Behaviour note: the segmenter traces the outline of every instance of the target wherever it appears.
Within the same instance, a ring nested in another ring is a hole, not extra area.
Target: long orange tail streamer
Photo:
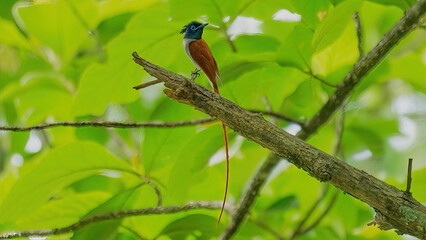
[[[229,157],[228,140],[227,133],[225,124],[222,121],[222,125],[224,136],[225,145],[226,155],[226,165],[227,163],[226,171],[227,169],[226,176],[226,180],[224,198],[221,210],[217,224],[217,228],[219,224],[223,213],[226,202],[227,196],[228,187],[229,177]],[[219,91],[216,86],[214,89],[215,92],[219,94]]]

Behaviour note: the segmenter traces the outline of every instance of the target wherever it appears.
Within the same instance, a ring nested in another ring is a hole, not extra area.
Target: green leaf
[[[84,40],[89,37],[87,31],[69,7],[65,0],[59,0],[59,1],[49,5],[29,5],[23,6],[18,9],[19,16],[21,17],[30,36],[34,37],[44,45],[53,49],[62,59],[63,63],[67,63],[74,55]],[[37,22],[33,20],[37,18]]]
[[[278,213],[282,214],[282,212],[288,210],[288,209],[297,208],[299,207],[299,202],[296,196],[294,195],[290,195],[277,200],[268,207],[265,211],[265,212],[270,213]]]
[[[20,230],[29,229],[42,229],[66,227],[76,222],[94,208],[107,199],[110,198],[110,194],[105,192],[89,192],[87,193],[73,194],[57,200],[51,200],[41,207],[35,210],[27,216],[25,216],[17,222],[17,225]]]
[[[306,80],[300,84],[294,92],[290,96],[286,98],[282,107],[281,111],[294,116],[306,118],[310,118],[314,113],[320,109],[325,101],[325,95],[321,88],[320,82],[314,79],[309,79],[311,80]]]
[[[362,127],[358,127],[352,126],[347,128],[352,134],[358,137],[360,141],[364,142],[366,145],[374,155],[379,155],[383,154],[384,148],[384,139],[383,139],[378,135],[374,132]]]
[[[16,26],[11,22],[7,20],[0,18],[0,32],[2,33],[0,36],[0,43],[18,47],[22,47],[27,49],[30,50],[31,48],[27,40],[20,32]]]
[[[401,58],[390,59],[390,65],[391,63],[390,70],[391,68],[390,76],[398,78],[410,83],[415,89],[420,91],[426,94],[426,82],[423,75],[426,71],[426,64],[423,63],[420,54],[413,53]]]
[[[413,194],[414,198],[415,198],[420,202],[426,202],[426,185],[421,183],[425,183],[426,181],[426,168],[421,169],[416,171],[413,171],[412,175],[412,179],[413,179],[411,191]]]
[[[292,66],[300,69],[303,71],[310,71],[311,65],[311,60],[313,52],[313,49],[311,45],[313,34],[311,30],[306,27],[302,25],[297,25],[294,29],[287,37],[282,44],[277,54],[277,60],[280,65],[285,66]]]
[[[222,27],[223,19],[227,16],[234,16],[242,6],[248,0],[236,0],[232,1],[222,0],[170,0],[170,11],[173,19],[184,22],[185,24],[191,21],[196,20],[202,18],[206,19],[208,22]]]
[[[199,214],[193,214],[172,222],[165,227],[159,234],[157,237],[163,236],[167,236],[171,239],[176,240],[197,239],[211,239],[219,236],[224,228],[222,224],[216,229],[216,224],[217,220],[213,217],[207,215]]]
[[[92,114],[93,115],[102,115],[108,104],[112,102],[124,104],[134,102],[138,97],[140,93],[131,88],[140,83],[145,73],[143,69],[132,61],[131,52],[136,51],[144,58],[170,70],[179,72],[185,62],[189,65],[191,61],[177,61],[177,57],[180,59],[187,59],[184,52],[183,48],[169,47],[175,45],[177,41],[182,42],[179,30],[181,26],[168,21],[168,13],[164,5],[156,5],[148,11],[144,11],[134,16],[128,23],[124,32],[109,42],[106,48],[107,54],[109,60],[107,64],[93,64],[84,72],[80,80],[80,84],[72,110],[73,114],[77,116]]]
[[[114,239],[114,237],[117,233],[118,228],[123,220],[121,219],[114,219],[116,220],[104,221],[97,222],[86,226],[74,232],[72,239]],[[140,189],[140,185],[120,192],[101,204],[90,212],[86,214],[86,217],[97,214],[113,211],[117,211],[127,209],[131,209],[133,202],[132,198],[136,191]]]
[[[264,105],[262,99],[265,95],[271,103],[274,109],[278,109],[283,99],[284,98],[292,94],[300,83],[304,80],[305,75],[296,69],[288,68],[283,68],[273,63],[271,63],[262,68],[256,69],[243,75],[236,80],[238,81],[233,81],[225,85],[222,91],[222,95],[243,107],[251,109],[263,109]]]
[[[184,201],[191,187],[196,184],[195,174],[202,170],[207,165],[210,158],[221,146],[224,146],[222,128],[218,123],[215,127],[211,127],[202,131],[190,138],[189,140],[177,156],[173,169],[171,170],[169,182],[169,193],[179,201]],[[195,149],[194,146],[198,146]]]
[[[276,39],[275,38],[263,35],[242,35],[240,36],[239,36],[233,41],[235,45],[239,48],[238,53],[239,54],[252,54],[266,52],[276,52],[280,44],[280,42]]]
[[[68,92],[43,89],[34,89],[31,91],[29,91],[19,97],[21,101],[18,109],[22,117],[27,111],[34,110],[31,114],[29,120],[28,118],[27,124],[34,124],[42,122],[49,116],[55,116],[59,120],[64,120],[69,119],[69,111],[72,102],[72,98]],[[56,99],[53,102],[52,99]]]
[[[357,46],[358,42],[357,43],[356,31],[352,23],[347,22],[347,23],[344,27],[343,32],[336,36],[332,43],[320,51],[316,51],[312,58],[312,70],[314,74],[322,76],[327,76],[335,73],[345,67],[349,65],[353,65],[359,57],[359,54]],[[340,72],[339,76],[343,77],[338,81],[342,81],[345,74],[342,72]]]
[[[241,10],[245,10],[241,13],[242,16],[249,17],[253,17],[260,20],[265,21],[272,18],[275,13],[282,9],[287,9],[292,12],[294,12],[295,11],[293,6],[290,0],[283,0],[279,1],[273,0],[265,0],[259,1],[245,0],[243,7]],[[279,29],[275,29],[275,31],[279,32],[280,30]]]
[[[330,5],[328,0],[317,0],[313,1],[309,0],[291,0],[296,12],[302,16],[302,21],[308,24],[314,28],[321,22],[324,15],[327,11]]]
[[[143,166],[145,173],[150,173],[159,170],[176,161],[176,151],[182,149],[190,137],[195,134],[195,127],[187,126],[189,127],[171,128],[164,129],[158,128],[146,128],[144,131],[144,139],[141,151],[142,152]],[[172,121],[183,120],[181,119],[177,119],[176,116],[185,116],[185,119],[190,119],[197,115],[194,112],[192,108],[179,103],[173,102],[168,99],[164,99],[162,103],[157,107],[150,120],[162,119],[164,121]]]
[[[15,3],[19,1],[17,0],[2,0],[4,1],[0,1],[0,15],[1,17],[9,20],[13,20],[12,12],[12,8]]]
[[[4,95],[0,97],[6,100],[10,100],[14,99],[17,101],[16,108],[19,116],[23,119],[27,118],[27,124],[34,124],[42,122],[49,116],[53,116],[59,120],[69,120],[69,109],[72,103],[72,95],[64,86],[60,80],[63,76],[60,75],[54,76],[47,74],[41,74],[39,76],[35,75],[26,78],[26,83],[22,86],[20,85],[10,84]]]
[[[402,9],[402,10],[406,10],[410,7],[415,4],[417,0],[369,0],[367,1],[378,3],[384,5],[393,5],[398,7]]]
[[[89,115],[102,115],[104,112],[108,104],[112,102],[119,103],[128,103],[132,102],[137,98],[139,93],[131,88],[136,85],[137,85],[143,74],[142,69],[132,62],[130,52],[127,60],[113,63],[105,65],[101,64],[93,64],[84,72],[80,80],[80,84],[79,89],[72,107],[72,114],[76,116]],[[123,81],[124,78],[127,81]]]
[[[51,151],[40,159],[40,164],[30,172],[19,179],[12,188],[9,194],[0,207],[0,215],[4,217],[0,221],[5,222],[12,222],[26,215],[46,203],[51,195],[70,184],[93,174],[99,173],[103,170],[110,170],[134,174],[130,165],[118,159],[106,151],[100,146],[92,143],[84,142],[77,142],[55,149]]]
[[[225,83],[225,84],[229,84],[231,82],[236,80],[244,74],[269,65],[271,64],[267,62],[254,62],[246,61],[242,60],[244,61],[237,61],[228,65],[227,65],[221,69],[221,77]]]
[[[142,1],[138,0],[128,0],[124,1],[120,0],[111,0],[107,1],[103,1],[99,6],[99,17],[101,20],[110,18],[114,16],[128,12],[135,12],[144,10],[148,8],[156,3],[160,2],[160,0],[146,0]]]
[[[352,14],[360,9],[362,5],[362,1],[358,0],[348,0],[338,5],[336,8],[335,8],[328,12],[326,17],[324,21],[317,27],[313,36],[312,43],[315,52],[318,52],[324,49],[328,46],[332,44],[344,31],[348,23],[352,18]]]

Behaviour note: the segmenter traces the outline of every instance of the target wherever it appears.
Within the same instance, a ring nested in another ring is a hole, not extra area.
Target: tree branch
[[[211,0],[219,14],[221,18],[222,27],[221,28],[229,45],[230,45],[231,49],[234,53],[237,53],[237,49],[234,43],[228,33],[228,27],[226,23],[224,22],[223,21],[224,17],[225,17],[220,7],[216,1],[217,0]]]
[[[318,130],[324,123],[328,121],[333,114],[346,100],[353,89],[368,72],[375,67],[398,42],[405,36],[412,31],[425,13],[426,5],[426,0],[421,0],[412,7],[406,13],[383,38],[366,56],[358,60],[354,67],[346,76],[342,82],[338,84],[337,88],[328,101],[316,115],[309,121],[305,123],[303,128],[296,136],[301,139],[305,140]],[[257,172],[250,186],[247,190],[232,217],[232,221],[222,235],[220,239],[229,239],[235,234],[244,218],[248,212],[256,197],[267,178],[267,177],[279,162],[279,157],[272,153]],[[367,200],[361,199],[363,201],[372,206]],[[344,189],[335,184],[334,185],[345,191]],[[289,158],[286,159],[293,163]]]
[[[158,201],[157,199],[157,206],[155,207],[161,207],[162,205],[162,195],[159,189],[156,184],[154,184],[148,177],[147,179],[146,177],[145,182],[148,184],[155,190],[157,197]]]
[[[210,123],[218,120],[210,117],[209,118],[205,118],[186,121],[164,122],[159,121],[141,122],[128,123],[109,121],[86,121],[72,122],[68,121],[49,123],[45,123],[33,126],[0,126],[0,131],[12,131],[16,132],[23,131],[37,130],[49,128],[62,126],[63,127],[93,127],[116,128],[142,128],[147,127],[168,128],[188,126]]]
[[[206,201],[201,201],[199,202],[189,202],[182,206],[175,206],[161,207],[119,211],[109,212],[94,215],[84,218],[77,222],[69,226],[61,228],[50,229],[32,230],[16,232],[12,232],[4,233],[0,234],[0,239],[8,239],[24,237],[37,236],[57,235],[66,233],[80,229],[85,226],[89,224],[101,221],[117,219],[121,219],[127,217],[147,215],[170,214],[180,212],[197,209],[220,209],[222,205],[222,201],[214,201],[210,202]],[[228,205],[225,210],[232,211],[232,207]]]
[[[355,14],[354,12],[353,18],[355,22],[355,25],[358,39],[358,43],[359,59],[363,58],[365,54],[364,55],[363,45],[364,47],[363,35],[363,31],[361,23],[358,12],[356,12]]]
[[[309,68],[309,71],[301,71],[304,73],[315,79],[328,86],[333,88],[337,88],[337,85],[336,85],[329,83],[323,79],[314,74],[313,73]]]
[[[258,115],[247,111],[198,84],[182,76],[166,70],[141,58],[133,52],[134,61],[143,66],[146,71],[153,76],[163,81],[168,89],[164,90],[165,94],[172,99],[192,106],[222,121],[230,128],[249,139],[272,151],[275,155],[270,155],[256,175],[233,216],[232,221],[221,237],[223,239],[228,239],[235,233],[269,174],[279,161],[281,156],[319,180],[328,182],[366,203],[386,218],[386,222],[401,232],[422,238],[426,238],[426,208],[414,199],[406,200],[402,191],[375,178],[363,171],[357,169],[321,151],[301,140],[307,138],[319,129],[344,102],[353,88],[391,49],[396,44],[415,27],[418,21],[424,14],[426,7],[426,0],[420,0],[410,9],[406,11],[406,15],[391,29],[373,50],[355,64],[353,69],[338,86],[336,90],[322,109],[305,126],[299,133],[297,138],[268,122]]]
[[[255,113],[259,113],[265,115],[267,115],[275,118],[278,119],[286,121],[290,123],[295,123],[299,125],[303,128],[303,127],[305,123],[302,121],[297,120],[286,115],[280,113],[274,112],[267,110],[266,111],[262,110],[255,110],[251,109],[248,111]]]
[[[410,158],[409,159],[407,174],[407,186],[405,191],[407,195],[411,196],[411,191],[410,193],[412,178],[412,164],[413,160],[414,159]]]
[[[189,126],[198,125],[210,123],[218,120],[214,118],[208,117],[209,118],[204,118],[185,121],[164,122],[160,121],[138,122],[125,123],[121,122],[109,121],[77,121],[79,122],[66,121],[49,123],[45,123],[37,125],[31,126],[0,126],[0,131],[11,131],[15,132],[37,130],[45,129],[55,127],[92,127],[115,128],[169,128]],[[250,110],[254,113],[260,113],[266,115],[272,116],[279,119],[289,122],[295,123],[300,125],[303,127],[303,122],[294,119],[282,114],[268,111],[256,110]]]

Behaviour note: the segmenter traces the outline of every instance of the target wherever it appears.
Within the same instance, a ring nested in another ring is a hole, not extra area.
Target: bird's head
[[[208,25],[208,23],[204,23],[204,24],[194,21],[184,26],[180,33],[182,34],[185,33],[184,38],[189,39],[201,39],[202,34],[203,32],[203,28]]]

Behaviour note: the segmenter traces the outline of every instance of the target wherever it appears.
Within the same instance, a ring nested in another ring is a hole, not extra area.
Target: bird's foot
[[[200,77],[200,75],[199,71],[201,70],[196,68],[195,70],[191,72],[191,80],[195,80],[199,75]]]

